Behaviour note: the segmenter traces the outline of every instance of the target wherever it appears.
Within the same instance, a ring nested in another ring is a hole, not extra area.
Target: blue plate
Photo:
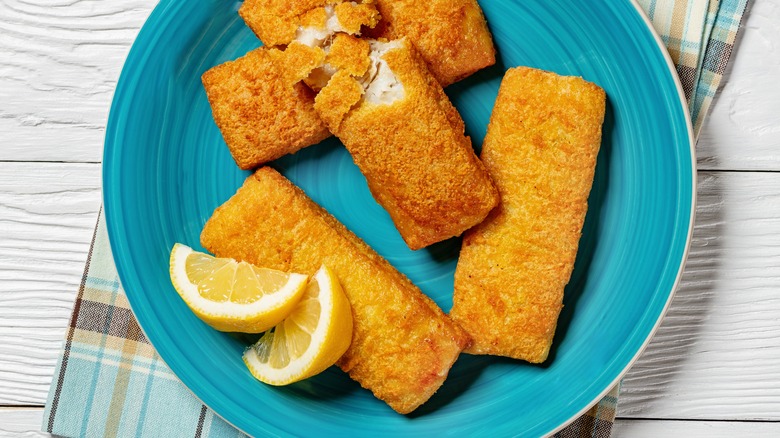
[[[162,0],[142,29],[130,53],[116,91],[107,130],[104,161],[104,201],[112,250],[122,283],[141,326],[166,363],[198,398],[235,426],[253,435],[362,432],[377,435],[429,436],[447,431],[458,434],[541,435],[558,429],[596,402],[625,372],[654,333],[679,280],[692,230],[695,176],[690,123],[678,83],[660,42],[635,4],[627,0],[584,2],[577,0],[494,0],[482,2],[500,56],[497,65],[446,89],[464,119],[475,145],[481,144],[503,72],[511,66],[528,65],[568,75],[578,75],[603,87],[609,95],[603,141],[584,232],[572,280],[567,290],[551,357],[542,367],[494,357],[461,356],[438,394],[410,416],[398,415],[334,367],[312,379],[283,388],[269,387],[254,380],[240,359],[248,339],[216,332],[202,323],[187,308],[169,283],[168,254],[175,241],[199,248],[199,233],[214,209],[232,195],[248,174],[237,169],[212,119],[199,76],[210,67],[238,57],[260,44],[236,14],[240,3],[234,0]],[[332,139],[272,164],[416,283],[445,310],[449,310],[459,241],[454,239],[417,252],[408,251],[384,210],[375,203],[345,148]]]

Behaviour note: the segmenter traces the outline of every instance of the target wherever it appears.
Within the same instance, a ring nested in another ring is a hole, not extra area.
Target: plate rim
[[[638,360],[647,348],[659,329],[679,288],[682,277],[684,273],[691,246],[696,214],[697,200],[697,171],[696,142],[689,108],[682,85],[674,63],[662,39],[654,27],[649,17],[637,0],[630,0],[635,9],[653,38],[666,63],[676,87],[680,105],[683,110],[687,127],[691,161],[691,207],[685,246],[675,280],[666,302],[649,334],[635,354],[606,389],[604,390],[585,407],[559,426],[543,436],[550,436],[562,430],[593,407],[617,385]]]
[[[662,39],[653,26],[650,19],[637,0],[628,0],[656,43],[656,47],[663,57],[668,71],[676,87],[679,104],[685,120],[691,163],[690,197],[691,201],[686,240],[676,277],[662,309],[648,335],[634,355],[606,388],[580,410],[565,421],[541,436],[550,436],[568,426],[598,403],[601,399],[615,387],[642,355],[658,331],[678,290],[690,252],[694,228],[698,193],[696,142],[689,108],[681,82],[674,63]],[[122,248],[116,237],[112,238],[112,223],[109,219],[110,211],[105,182],[110,172],[105,164],[109,155],[109,142],[114,140],[114,127],[117,119],[110,117],[120,106],[119,91],[127,81],[127,61],[138,49],[136,43],[144,29],[155,24],[163,18],[168,8],[180,2],[172,0],[160,0],[139,30],[124,61],[112,98],[107,121],[101,165],[101,197],[106,226],[112,257],[117,268],[117,277],[121,286],[121,276],[115,254]],[[182,382],[183,386],[201,403],[210,409],[213,413],[236,429],[249,436],[251,435],[227,419],[206,403],[187,385]],[[140,320],[136,317],[140,329],[153,348],[157,351]],[[132,300],[128,297],[128,302],[135,317],[136,312]],[[158,352],[159,359],[166,363]],[[172,368],[173,374],[178,375]]]

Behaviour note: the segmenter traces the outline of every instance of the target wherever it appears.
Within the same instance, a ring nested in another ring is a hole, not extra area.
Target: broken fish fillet
[[[362,26],[370,28],[375,26],[381,17],[371,0],[356,1],[328,0],[245,0],[239,10],[239,14],[262,42],[267,46],[287,45],[295,40],[310,46],[318,45],[337,32],[360,35]]]
[[[212,111],[213,116],[234,159],[241,169],[250,169],[330,137],[330,133],[314,110],[314,93],[300,81],[321,61],[321,54],[299,45],[285,51],[263,47],[253,50],[241,58],[214,67],[203,74],[202,80]]]
[[[587,208],[587,201],[593,181],[605,110],[605,93],[601,88],[580,78],[559,76],[553,73],[522,67],[508,70],[502,82],[488,128],[481,156],[500,192],[501,202],[485,221],[465,234],[455,276],[452,316],[475,340],[468,353],[507,356],[535,363],[544,362],[549,353],[562,304],[564,289],[571,276]]]
[[[252,28],[263,37],[267,46],[292,43],[285,49],[259,48],[236,60],[215,67],[204,73],[202,78],[215,120],[238,166],[243,169],[250,169],[319,142],[331,135],[314,110],[314,92],[301,83],[303,79],[317,90],[317,75],[325,78],[329,65],[324,60],[335,32],[359,33],[362,26],[374,26],[379,18],[373,4],[343,3],[321,1],[295,2],[264,0],[247,0],[240,10],[250,22],[258,25]]]
[[[382,17],[381,22],[373,29],[366,32],[368,36],[392,40],[407,37],[416,47],[427,64],[432,74],[443,87],[458,81],[479,70],[495,63],[495,51],[489,29],[477,0],[376,0],[376,6]]]
[[[370,41],[371,50],[357,64],[369,66],[362,76],[360,69],[339,69],[315,99],[315,108],[332,133],[342,141],[365,177],[375,199],[387,210],[404,240],[411,249],[419,249],[457,235],[480,222],[498,202],[498,193],[483,165],[474,153],[470,140],[464,133],[464,124],[459,114],[407,39],[388,42]]]
[[[312,274],[323,264],[329,266],[339,279],[352,307],[354,327],[352,344],[337,364],[350,376],[399,413],[409,413],[428,400],[444,381],[452,365],[469,340],[468,336],[441,311],[438,306],[384,259],[290,182],[273,169],[264,166],[250,176],[234,196],[216,210],[203,229],[201,239],[203,246],[219,257],[229,257],[268,268]]]
[[[337,31],[359,36],[362,30],[372,38],[393,40],[408,37],[414,44],[440,84],[445,87],[495,63],[495,51],[489,29],[477,0],[366,0],[355,2],[340,0],[246,0],[238,12],[265,45],[285,45],[295,40],[308,45],[325,40]]]

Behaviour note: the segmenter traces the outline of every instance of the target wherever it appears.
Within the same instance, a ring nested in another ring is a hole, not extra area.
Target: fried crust
[[[269,52],[273,59],[280,68],[280,73],[285,81],[290,84],[296,84],[307,78],[314,69],[322,65],[325,61],[327,57],[326,52],[322,49],[318,47],[311,47],[297,42],[293,42],[284,50],[270,49]]]
[[[605,110],[605,93],[601,88],[580,78],[559,76],[553,73],[521,67],[509,70],[503,80],[491,118],[481,157],[500,191],[501,202],[485,221],[465,234],[455,276],[454,302],[451,315],[475,340],[468,353],[506,356],[537,363],[545,361],[549,353],[563,300],[564,289],[571,276],[587,208],[587,200],[593,181]]]
[[[316,53],[310,51],[285,53],[278,50],[261,47],[236,60],[213,67],[202,75],[202,80],[212,111],[213,116],[233,157],[240,168],[249,169],[318,142],[330,136],[330,133],[313,108],[315,94],[300,81],[300,76],[314,67],[307,66],[322,63]]]
[[[321,90],[316,99],[317,105],[333,109],[330,111],[323,111],[320,115],[326,125],[337,131],[340,127],[345,115],[359,102],[363,94],[363,87],[345,70],[340,70],[330,80],[328,86]]]
[[[322,24],[324,27],[324,20],[325,16],[323,6],[337,2],[337,0],[245,0],[239,9],[239,14],[250,28],[266,46],[286,45],[294,39],[298,27],[304,23],[311,25],[312,21],[311,11],[320,10],[323,20]]]
[[[376,6],[382,17],[380,24],[366,33],[370,36],[392,40],[406,37],[413,42],[439,83],[445,87],[495,63],[495,51],[491,35],[481,9],[476,0],[377,0]]]
[[[264,166],[248,178],[235,195],[216,210],[203,229],[201,239],[203,246],[219,257],[229,257],[274,269],[314,274],[321,265],[327,265],[338,277],[352,307],[354,327],[352,344],[337,364],[351,377],[399,413],[409,413],[427,400],[441,386],[456,358],[469,341],[468,336],[441,311],[438,306],[384,259],[275,170]]]
[[[379,22],[381,18],[380,14],[377,9],[372,0],[365,0],[361,3],[357,3],[351,1],[337,4],[334,9],[339,22],[346,32],[353,35],[361,35],[362,26],[369,28],[374,28]]]
[[[334,6],[334,11],[343,30],[349,33],[359,35],[361,31],[362,26],[373,27],[379,22],[380,16],[372,0],[365,0],[357,2],[345,2],[345,0],[245,0],[239,10],[239,14],[250,28],[263,43],[267,46],[287,45],[295,39],[297,28],[310,26],[324,29],[326,19],[325,6]]]
[[[347,113],[343,113],[345,106],[331,106],[322,94],[335,95],[347,94],[352,87],[345,81],[329,84],[315,100],[315,108],[334,134],[343,142],[366,178],[373,196],[389,213],[404,240],[411,249],[418,249],[460,234],[481,221],[498,202],[498,193],[483,165],[475,155],[469,138],[464,135],[464,125],[460,116],[415,50],[407,40],[402,40],[401,47],[389,51],[382,56],[403,85],[405,97],[390,104],[372,104],[363,100]]]
[[[369,56],[370,48],[369,43],[365,40],[344,34],[337,34],[334,38],[325,61],[338,70],[344,70],[351,75],[357,77],[361,77],[368,71],[371,61]]]

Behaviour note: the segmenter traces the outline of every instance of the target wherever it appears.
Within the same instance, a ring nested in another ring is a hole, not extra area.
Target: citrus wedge
[[[295,307],[305,292],[308,276],[261,268],[245,262],[240,262],[227,258],[217,258],[204,253],[193,251],[190,247],[176,243],[171,251],[170,264],[170,277],[175,288],[184,301],[197,316],[215,329],[228,332],[261,333],[279,324]]]
[[[258,380],[271,385],[285,385],[310,377],[323,371],[337,361],[351,344],[353,323],[350,304],[334,274],[323,265],[309,282],[303,297],[291,314],[281,323],[245,351],[243,358],[250,371]]]

